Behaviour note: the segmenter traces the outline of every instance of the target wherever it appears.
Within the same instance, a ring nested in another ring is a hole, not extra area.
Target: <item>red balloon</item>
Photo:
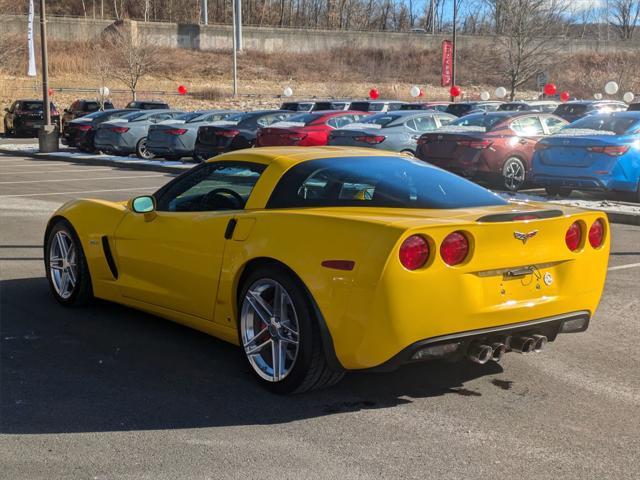
[[[460,87],[456,85],[453,85],[450,90],[450,93],[452,97],[457,97],[461,95],[462,91]]]
[[[181,95],[186,95],[187,91],[187,88],[183,85],[179,85],[178,89],[178,93]]]
[[[372,88],[369,92],[369,97],[374,100],[378,98],[379,98],[379,92],[376,88]]]
[[[560,95],[560,99],[562,102],[566,102],[570,99],[570,95],[569,92],[565,91],[563,91]]]
[[[48,90],[48,94],[49,96],[53,96],[54,95],[54,91],[53,88],[49,88]]]
[[[423,90],[424,89],[420,89],[419,97],[423,97],[425,94]]]
[[[544,87],[544,94],[548,96],[552,96],[556,94],[557,90],[556,85],[552,83],[547,83]]]

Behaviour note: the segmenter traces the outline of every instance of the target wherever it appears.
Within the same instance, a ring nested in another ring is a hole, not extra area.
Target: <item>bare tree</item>
[[[496,37],[496,48],[503,73],[506,77],[509,86],[510,98],[514,99],[517,89],[540,71],[553,63],[553,59],[558,51],[558,39],[563,35],[565,28],[563,17],[565,10],[564,3],[559,0],[523,0],[493,1],[489,0],[489,6],[500,5],[501,34]]]
[[[138,85],[141,79],[150,74],[161,69],[164,61],[159,47],[146,36],[142,35],[136,35],[126,28],[112,36],[107,45],[107,49],[110,69],[110,76],[124,84],[131,92],[134,101],[136,98]]]
[[[640,14],[640,1],[636,0],[612,0],[610,6],[611,24],[617,32],[619,36],[622,40],[628,40],[632,39]]]

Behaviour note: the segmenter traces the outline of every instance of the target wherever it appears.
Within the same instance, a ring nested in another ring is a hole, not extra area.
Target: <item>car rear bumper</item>
[[[456,349],[449,354],[432,357],[426,359],[442,359],[457,360],[465,357],[470,345],[477,343],[492,345],[496,343],[510,343],[510,339],[516,336],[524,336],[543,335],[552,343],[560,333],[574,333],[583,332],[588,329],[591,315],[588,311],[578,311],[569,313],[523,322],[450,334],[418,341],[405,348],[389,360],[380,365],[364,370],[373,371],[392,371],[405,364],[420,362],[426,358],[416,358],[429,347],[452,345],[457,345]],[[578,328],[569,330],[565,327],[572,324],[566,322],[574,322]]]
[[[611,191],[634,192],[637,188],[637,182],[626,180],[621,180],[611,176],[603,176],[597,175],[587,176],[559,176],[540,173],[534,173],[532,177],[532,181],[537,184],[544,187],[557,187],[570,188],[578,190],[603,191],[606,192]]]

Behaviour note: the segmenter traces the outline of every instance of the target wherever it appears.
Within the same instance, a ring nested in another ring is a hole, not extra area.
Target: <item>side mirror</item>
[[[136,213],[141,213],[145,214],[150,213],[155,211],[156,206],[154,197],[150,196],[140,196],[135,198],[131,202],[131,210]]]

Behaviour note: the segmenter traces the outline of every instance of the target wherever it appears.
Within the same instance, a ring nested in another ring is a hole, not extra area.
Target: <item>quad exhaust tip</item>
[[[485,345],[478,343],[474,343],[469,346],[467,353],[467,357],[472,361],[481,365],[486,363],[492,359],[493,354],[493,350],[491,346]]]
[[[496,342],[498,343],[493,343],[491,347],[492,349],[492,355],[491,360],[492,360],[499,363],[503,360],[507,352],[507,348],[505,344],[504,343]]]
[[[546,336],[542,335],[533,335],[532,337],[535,343],[534,342],[534,347],[533,351],[537,353],[541,352],[544,348],[548,342],[548,340]]]
[[[515,336],[511,338],[510,349],[519,353],[525,354],[535,351],[536,345],[536,340],[531,337],[519,336]],[[541,348],[545,347],[543,344]]]

